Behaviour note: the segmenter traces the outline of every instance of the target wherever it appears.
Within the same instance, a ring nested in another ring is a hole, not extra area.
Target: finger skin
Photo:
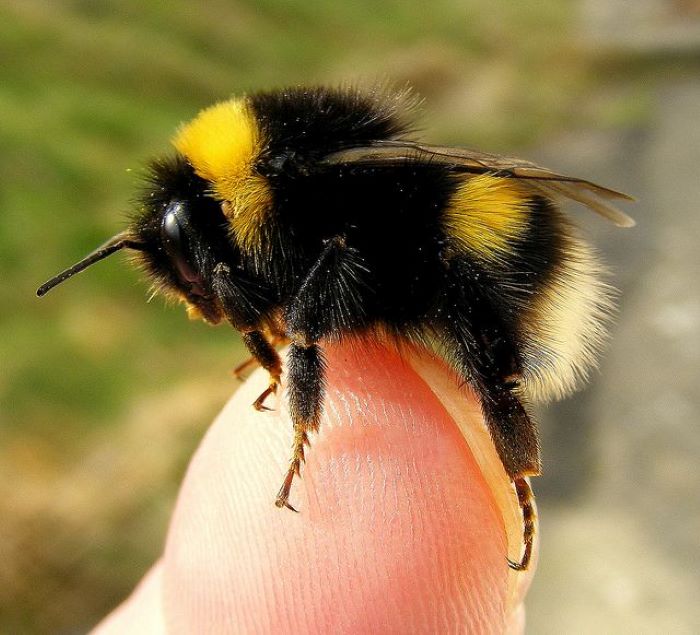
[[[235,395],[209,431],[191,463],[174,514],[161,567],[154,576],[161,589],[158,601],[137,592],[129,602],[143,608],[151,603],[161,615],[167,633],[423,633],[450,632],[493,633],[522,631],[522,610],[514,610],[506,560],[507,546],[503,519],[492,494],[461,433],[431,389],[401,354],[381,346],[362,346],[352,343],[327,345],[328,385],[320,433],[312,436],[302,479],[295,480],[290,501],[299,514],[273,506],[291,448],[291,426],[282,397],[271,412],[258,413],[249,406],[267,385],[267,376],[259,371]]]

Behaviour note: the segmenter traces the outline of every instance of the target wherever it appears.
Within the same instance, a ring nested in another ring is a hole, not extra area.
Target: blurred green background
[[[165,151],[175,126],[214,101],[244,91],[289,84],[384,80],[412,84],[426,100],[423,125],[426,139],[521,155],[627,190],[642,199],[632,212],[641,222],[637,229],[623,233],[583,214],[577,215],[611,263],[621,295],[621,317],[601,372],[586,392],[543,413],[545,476],[537,482],[544,534],[540,570],[528,603],[530,632],[699,632],[700,504],[698,500],[698,401],[700,297],[692,268],[697,266],[700,91],[700,4],[695,0],[627,2],[546,0],[524,3],[505,0],[346,2],[252,0],[192,2],[0,0],[0,247],[2,258],[0,329],[0,633],[82,633],[124,598],[159,554],[172,504],[188,460],[210,421],[236,386],[229,371],[243,355],[238,338],[229,330],[187,321],[183,310],[147,301],[147,286],[120,257],[108,260],[39,302],[33,295],[37,285],[121,229],[147,157]]]

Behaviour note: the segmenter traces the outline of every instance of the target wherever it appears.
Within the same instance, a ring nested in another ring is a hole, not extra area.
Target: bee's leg
[[[524,547],[520,560],[516,562],[508,558],[508,565],[513,569],[517,571],[527,570],[531,559],[532,553],[535,530],[536,514],[534,508],[534,495],[527,479],[522,477],[514,479],[514,483],[519,503],[523,517],[523,539]]]
[[[481,274],[473,279],[468,272],[458,270],[459,275],[448,284],[446,304],[443,308],[443,316],[450,316],[442,321],[444,341],[461,374],[479,396],[485,421],[505,470],[515,485],[524,521],[524,551],[520,563],[509,562],[514,569],[521,570],[527,568],[531,556],[534,526],[533,495],[525,476],[538,474],[541,470],[537,428],[523,404],[518,392],[518,380],[521,374],[520,356],[515,334],[501,311],[497,310],[494,298],[490,298],[485,290],[488,282]]]
[[[252,366],[260,365],[259,359],[251,355],[251,356],[234,368],[231,372],[236,379],[243,380],[243,374]],[[275,335],[270,335],[267,340],[272,347],[275,347],[285,342],[287,340],[283,336]]]
[[[301,466],[305,459],[305,447],[309,442],[309,432],[318,430],[324,392],[324,362],[322,352],[317,344],[305,345],[292,341],[287,357],[288,363],[287,377],[289,404],[294,434],[291,460],[282,485],[278,493],[275,503],[278,507],[285,507],[296,511],[288,501],[294,476],[300,476]]]
[[[261,324],[262,316],[269,312],[275,301],[274,294],[253,280],[242,277],[238,271],[234,274],[228,264],[221,262],[213,267],[211,274],[213,292],[220,302],[225,316],[233,327],[242,334],[244,343],[251,355],[251,359],[238,366],[233,372],[237,376],[245,369],[257,362],[270,373],[270,385],[268,391],[254,402],[255,407],[260,410],[265,396],[276,390],[281,372],[281,365],[279,357],[274,347],[257,328]]]
[[[294,432],[292,456],[288,470],[276,500],[277,507],[291,507],[288,500],[294,476],[299,475],[304,457],[304,446],[309,443],[309,433],[318,429],[323,405],[325,368],[323,355],[318,343],[324,337],[350,330],[361,325],[367,300],[372,296],[369,273],[364,260],[357,250],[347,245],[344,238],[336,237],[327,241],[322,252],[302,282],[296,295],[285,309],[285,317],[287,332],[291,342],[288,354],[287,389]]]
[[[231,372],[234,377],[239,380],[243,380],[243,376],[246,371],[252,367],[259,365],[259,361],[255,357],[251,356],[236,366]]]
[[[263,367],[270,374],[270,381],[267,389],[257,398],[253,404],[254,408],[259,411],[269,410],[264,404],[265,399],[271,394],[276,393],[278,387],[280,382],[281,370],[281,361],[279,355],[274,347],[265,337],[260,331],[255,330],[246,332],[242,334],[243,340],[253,359]]]
[[[461,373],[479,396],[484,417],[497,451],[507,473],[514,483],[523,517],[523,555],[518,563],[508,559],[509,566],[516,570],[524,570],[528,567],[532,551],[535,523],[532,491],[524,476],[538,474],[540,469],[539,448],[536,425],[515,393],[510,379],[504,380],[503,376],[495,373],[490,366],[488,354],[481,339],[468,337],[465,342],[464,333],[459,333],[459,339],[455,336],[450,347],[460,363]],[[461,318],[453,313],[453,318],[460,322]]]

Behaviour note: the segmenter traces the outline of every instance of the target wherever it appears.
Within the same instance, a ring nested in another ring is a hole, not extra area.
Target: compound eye
[[[179,276],[185,283],[197,283],[201,282],[201,277],[194,270],[188,260],[186,237],[187,230],[182,221],[179,217],[186,213],[181,203],[177,202],[169,205],[163,218],[161,229],[161,234],[164,248],[177,270]]]
[[[176,211],[170,209],[165,215],[162,226],[162,236],[165,248],[169,253],[172,251],[182,251],[182,231],[176,215]]]

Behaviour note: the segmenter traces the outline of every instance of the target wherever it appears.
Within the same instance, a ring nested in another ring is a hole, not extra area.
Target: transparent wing
[[[586,180],[560,174],[530,162],[515,158],[484,153],[462,148],[439,146],[407,141],[377,141],[371,145],[346,149],[326,155],[319,163],[323,165],[363,165],[376,167],[397,165],[409,161],[423,161],[447,166],[455,172],[476,173],[491,173],[501,176],[520,180],[536,191],[555,198],[562,197],[570,199],[583,205],[621,227],[635,226],[635,221],[628,215],[613,205],[610,201],[619,200],[634,201],[631,196]]]

